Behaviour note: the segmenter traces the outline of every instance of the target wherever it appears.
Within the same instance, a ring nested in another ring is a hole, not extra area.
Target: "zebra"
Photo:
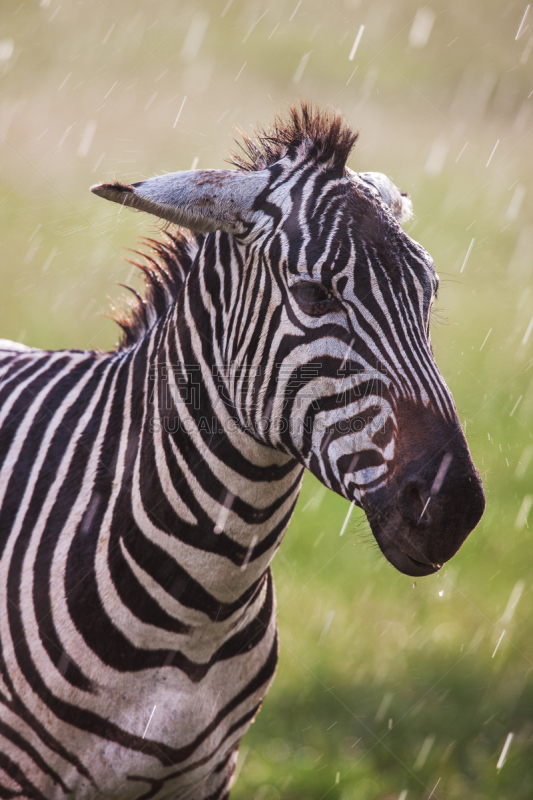
[[[384,558],[401,572],[414,576],[432,575],[455,554],[484,511],[484,496],[450,392],[436,366],[430,342],[430,311],[439,285],[431,257],[401,227],[411,212],[411,202],[384,174],[352,172],[345,164],[358,136],[341,115],[303,103],[244,141],[230,169],[184,171],[127,185],[117,182],[92,187],[96,195],[159,217],[168,227],[147,255],[145,297],[135,293],[129,312],[117,316],[124,335],[114,351],[45,351],[2,341],[0,357],[0,796],[35,800],[228,798],[240,740],[256,715],[274,677],[278,652],[275,599],[270,564],[292,516],[306,467],[326,486],[364,510]]]

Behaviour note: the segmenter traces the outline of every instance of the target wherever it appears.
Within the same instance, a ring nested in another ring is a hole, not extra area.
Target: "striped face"
[[[205,273],[205,286],[213,291],[212,302],[220,307],[220,330],[225,334],[219,350],[225,363],[233,365],[232,397],[242,425],[265,442],[297,458],[327,486],[364,509],[381,550],[400,571],[414,575],[432,573],[456,551],[482,515],[484,499],[480,480],[472,462],[450,393],[436,365],[430,344],[430,312],[439,283],[431,257],[406,234],[395,219],[403,213],[406,201],[387,179],[387,192],[348,170],[337,173],[311,163],[296,164],[287,157],[272,167],[269,187],[256,205],[255,225],[244,237],[220,238],[218,248],[231,248],[232,274],[224,290]]]

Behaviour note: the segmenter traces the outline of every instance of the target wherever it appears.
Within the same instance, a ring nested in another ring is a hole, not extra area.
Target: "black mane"
[[[204,236],[174,226],[162,232],[164,240],[140,239],[149,252],[133,251],[142,257],[145,263],[129,260],[132,264],[142,271],[146,287],[144,297],[131,287],[121,284],[133,294],[133,298],[129,298],[126,303],[126,308],[115,309],[111,316],[122,330],[122,336],[118,346],[120,350],[129,347],[140,340],[165,312],[177,297],[191,268]]]
[[[238,144],[243,153],[232,153],[230,163],[243,171],[259,171],[273,164],[291,150],[304,147],[306,157],[320,163],[330,161],[332,167],[343,169],[359,134],[334,110],[313,109],[312,104],[302,101],[298,107],[290,105],[287,118],[277,115],[270,127],[258,127],[252,139],[241,131],[244,142]]]

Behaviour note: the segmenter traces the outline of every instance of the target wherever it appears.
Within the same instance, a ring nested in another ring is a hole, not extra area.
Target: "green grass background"
[[[256,721],[242,742],[233,800],[376,800],[438,798],[484,800],[533,798],[533,621],[532,617],[533,543],[525,509],[533,492],[533,331],[532,111],[533,103],[533,11],[523,21],[526,2],[458,2],[269,0],[184,2],[123,0],[4,2],[0,13],[0,335],[42,347],[110,348],[117,338],[117,327],[103,315],[123,292],[114,282],[138,280],[122,258],[141,236],[155,233],[154,221],[103,202],[88,192],[90,184],[118,177],[127,181],[180,169],[223,166],[236,125],[246,131],[300,96],[340,109],[361,133],[349,166],[359,171],[384,171],[412,196],[416,216],[407,230],[433,254],[442,283],[433,334],[436,358],[454,396],[487,492],[487,511],[477,530],[439,575],[414,582],[388,566],[373,543],[363,517],[354,515],[343,538],[338,537],[349,505],[307,477],[295,517],[274,563],[281,635],[280,665],[275,683]],[[424,45],[412,27],[421,9],[431,31]],[[361,25],[365,26],[353,62],[348,57]],[[504,765],[496,768],[509,733],[513,734]]]

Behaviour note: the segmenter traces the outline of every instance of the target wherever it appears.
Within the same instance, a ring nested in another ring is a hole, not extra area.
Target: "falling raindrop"
[[[187,98],[187,95],[185,95],[182,102],[177,115],[175,119],[173,127],[175,128],[178,122],[183,109]]]
[[[152,710],[145,728],[142,737],[144,739],[146,735],[151,722],[157,706],[155,705],[154,705]]]
[[[207,29],[209,22],[209,15],[205,12],[200,11],[195,14],[192,19],[183,43],[180,55],[184,61],[192,62],[197,56]]]
[[[409,45],[415,49],[421,49],[426,45],[430,36],[436,16],[432,10],[426,7],[418,10],[412,24],[409,34]]]
[[[289,19],[289,22],[291,22],[296,14],[301,4],[301,0],[299,0],[294,10]]]
[[[522,33],[524,26],[524,24],[528,15],[530,8],[530,4],[528,4],[525,11],[523,16],[515,38],[515,41],[519,39]]]
[[[513,221],[517,218],[524,198],[526,193],[526,187],[519,183],[515,188],[515,190],[506,214],[506,218],[511,221]]]
[[[527,62],[533,48],[533,35],[529,37],[529,38],[522,54],[520,58],[520,64],[525,65]]]
[[[214,534],[220,534],[224,531],[235,497],[233,493],[228,490],[225,494],[224,500],[220,510],[216,525],[214,529]]]
[[[365,26],[361,25],[356,36],[355,40],[349,55],[349,61],[353,61],[364,31]]]
[[[430,735],[425,738],[418,755],[415,761],[414,768],[416,770],[422,769],[425,763],[434,743],[435,739],[435,735]]]
[[[527,327],[523,338],[521,344],[524,345],[526,344],[533,329],[533,315]]]
[[[510,732],[507,736],[506,740],[499,759],[496,766],[496,769],[499,770],[502,768],[505,762],[508,750],[514,736],[514,733]]]
[[[251,541],[244,559],[240,570],[244,570],[250,561],[256,544],[258,539],[257,535],[254,535]]]
[[[332,622],[335,614],[334,609],[327,614],[325,623],[322,630],[318,643],[320,646],[326,637]]]
[[[465,267],[469,257],[472,249],[475,242],[475,236],[471,241],[466,254],[462,265],[460,271],[460,273],[462,273]]]
[[[490,156],[486,164],[486,167],[488,167],[491,161],[498,146],[500,140],[498,139],[495,144]]]
[[[505,629],[504,629],[501,634],[497,641],[496,646],[492,654],[492,658],[494,658],[495,655],[504,636],[506,632]]]
[[[439,136],[434,141],[431,147],[424,169],[427,176],[433,178],[438,177],[442,171],[449,148],[449,145],[445,137]]]
[[[303,75],[311,54],[311,52],[305,54],[302,58],[296,71],[293,77],[293,81],[296,85],[300,80]]]
[[[237,80],[240,76],[245,67],[247,62],[244,62],[243,66],[242,66],[237,75],[235,78],[235,83]]]
[[[388,710],[393,698],[393,693],[387,692],[384,696],[376,714],[375,718],[378,722],[383,720]]]
[[[14,39],[4,39],[0,41],[0,62],[4,62],[8,61],[11,57],[14,51]]]
[[[356,501],[352,501],[349,508],[345,519],[339,535],[342,537],[344,533],[349,521],[352,512]]]
[[[527,525],[527,521],[530,509],[533,503],[533,495],[527,494],[523,499],[522,503],[515,521],[514,527],[519,530],[523,529]]]
[[[96,120],[89,120],[85,125],[77,152],[77,154],[80,158],[84,158],[88,155],[97,126]]]

